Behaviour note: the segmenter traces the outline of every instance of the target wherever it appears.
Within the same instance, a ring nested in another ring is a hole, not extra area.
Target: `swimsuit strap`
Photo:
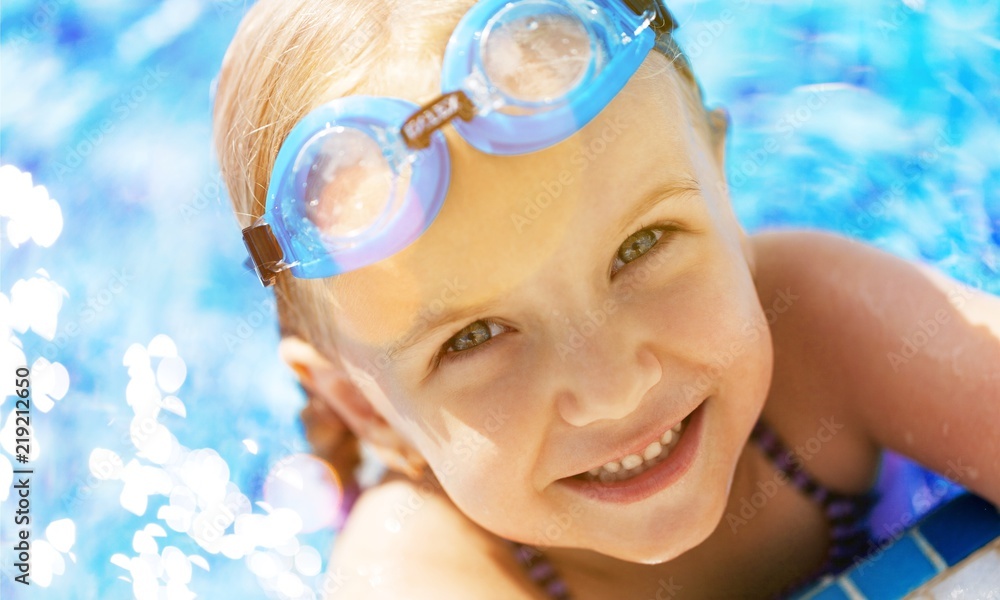
[[[873,492],[862,494],[844,494],[830,489],[817,481],[803,466],[797,455],[786,446],[777,435],[763,420],[759,420],[754,428],[750,439],[756,443],[768,457],[777,469],[784,473],[793,486],[815,502],[823,509],[830,528],[830,546],[825,561],[817,571],[788,587],[786,592],[813,581],[824,575],[838,573],[851,566],[857,558],[865,556],[870,548],[867,518],[878,496]],[[535,547],[508,540],[518,560],[534,582],[554,600],[572,600],[566,585],[542,552]]]
[[[571,600],[571,596],[565,583],[560,577],[543,553],[534,547],[510,540],[506,540],[513,548],[516,557],[535,584],[543,590],[552,600]]]
[[[823,508],[830,530],[830,547],[825,561],[817,573],[809,576],[810,581],[822,575],[839,573],[853,564],[855,560],[866,555],[869,547],[870,534],[867,523],[868,516],[878,497],[877,493],[873,491],[861,494],[844,494],[830,489],[817,481],[803,466],[799,457],[787,447],[773,430],[763,420],[759,420],[750,436],[768,457],[777,469],[781,471],[796,488]]]

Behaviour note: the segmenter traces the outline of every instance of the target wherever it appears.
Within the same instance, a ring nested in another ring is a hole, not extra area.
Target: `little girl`
[[[821,232],[791,231],[746,235],[734,215],[724,179],[725,111],[704,109],[697,83],[671,36],[675,22],[659,0],[263,0],[249,10],[224,60],[214,108],[217,155],[261,283],[275,286],[283,335],[280,352],[312,399],[303,417],[349,488],[357,461],[355,435],[380,455],[392,470],[379,484],[362,492],[337,540],[323,592],[332,598],[629,599],[770,597],[864,559],[869,534],[865,525],[882,448],[894,449],[1000,504],[1000,300],[856,242]]]

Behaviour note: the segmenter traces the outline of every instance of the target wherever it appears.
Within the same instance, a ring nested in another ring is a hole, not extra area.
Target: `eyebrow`
[[[487,302],[458,308],[441,313],[433,318],[416,324],[404,335],[391,343],[385,350],[386,357],[390,360],[396,360],[400,353],[419,343],[430,334],[449,323],[466,319],[494,308],[498,301],[494,299]],[[647,193],[623,215],[618,228],[618,235],[624,235],[626,229],[643,215],[647,213],[667,199],[700,191],[698,183],[691,179],[681,179],[657,186]],[[428,311],[422,307],[420,313],[424,314]]]
[[[642,216],[647,213],[667,199],[692,193],[700,193],[700,187],[693,179],[682,179],[659,185],[643,196],[622,218],[617,233],[622,235],[628,227]]]

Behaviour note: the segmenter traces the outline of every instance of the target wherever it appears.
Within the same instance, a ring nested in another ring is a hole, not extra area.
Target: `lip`
[[[649,469],[630,479],[605,483],[578,479],[571,477],[561,479],[556,482],[575,492],[597,501],[618,504],[628,504],[640,501],[666,488],[685,474],[693,463],[700,446],[704,409],[707,399],[692,412],[679,442],[666,459]]]
[[[702,400],[699,404],[688,413],[676,421],[665,427],[654,422],[643,433],[629,437],[629,439],[634,439],[645,440],[640,442],[634,442],[629,446],[614,449],[619,453],[614,454],[595,465],[588,466],[570,476],[580,475],[594,468],[598,468],[613,461],[618,461],[628,455],[633,454],[642,456],[645,449],[654,441],[658,441],[665,431],[674,427],[679,423],[692,416],[697,409],[707,400],[707,398]]]

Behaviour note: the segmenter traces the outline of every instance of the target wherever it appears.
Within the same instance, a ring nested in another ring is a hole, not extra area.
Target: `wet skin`
[[[386,420],[420,452],[455,505],[477,525],[506,538],[547,546],[556,542],[546,530],[553,515],[573,513],[573,523],[558,535],[559,545],[597,551],[615,559],[646,563],[667,561],[702,542],[719,523],[746,438],[763,405],[771,375],[771,342],[745,250],[748,246],[723,191],[720,152],[692,124],[704,115],[688,110],[680,93],[681,79],[667,67],[664,57],[651,53],[646,77],[637,76],[593,122],[559,146],[526,156],[498,157],[481,154],[447,129],[454,176],[439,218],[417,242],[386,261],[337,278],[333,284],[338,351],[352,379]],[[706,400],[702,441],[691,470],[667,489],[629,507],[583,499],[558,481],[600,465],[657,422],[664,431]],[[446,352],[451,336],[480,320],[475,332],[486,342],[470,350]],[[425,334],[411,335],[410,329],[454,309],[462,314]],[[619,259],[623,242],[645,229],[631,263]],[[721,368],[718,357],[731,353],[735,343],[741,350]]]
[[[819,566],[830,539],[820,509],[790,486],[782,486],[738,531],[725,519],[775,476],[772,466],[746,438],[760,412],[791,447],[808,447],[826,418],[842,425],[805,464],[821,483],[842,492],[864,492],[874,481],[881,447],[893,448],[945,474],[954,462],[965,470],[950,475],[987,497],[1000,502],[998,438],[995,365],[1000,363],[999,300],[865,246],[826,234],[798,232],[743,237],[721,185],[721,149],[696,132],[680,97],[681,80],[672,74],[634,80],[595,121],[561,145],[523,158],[483,156],[446,129],[453,161],[453,181],[442,214],[418,242],[385,262],[332,280],[341,361],[376,411],[427,460],[444,493],[393,477],[364,494],[333,558],[348,569],[378,563],[410,594],[421,580],[433,594],[446,579],[456,589],[480,589],[491,575],[533,597],[529,581],[496,536],[542,546],[578,600],[656,597],[681,584],[684,597],[764,597]],[[702,441],[691,469],[670,487],[629,507],[593,502],[568,492],[558,480],[597,466],[653,423],[673,424],[705,400]],[[925,349],[897,369],[885,361],[920,321],[945,310],[948,320]],[[623,242],[638,230],[657,227],[658,246],[627,264],[615,260]],[[420,338],[407,332],[439,314],[468,307],[461,316]],[[656,205],[628,220],[624,217],[655,189],[664,191]],[[404,521],[400,534],[384,535],[388,518]],[[457,353],[453,349],[496,334],[481,347]],[[490,320],[457,339],[453,335],[482,318]],[[420,510],[400,511],[421,497]],[[646,59],[657,71],[661,57]]]

